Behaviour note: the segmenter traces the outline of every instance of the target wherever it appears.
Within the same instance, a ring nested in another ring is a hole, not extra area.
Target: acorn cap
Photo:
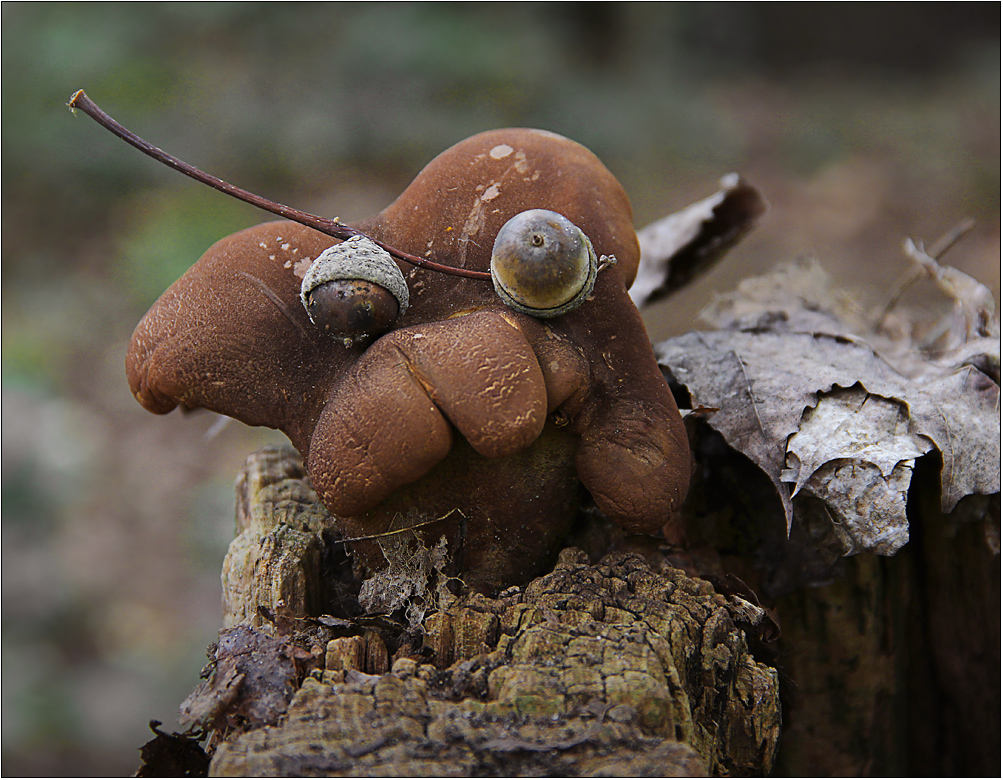
[[[362,236],[355,236],[323,251],[311,264],[301,283],[300,298],[310,316],[309,296],[314,289],[325,283],[340,280],[364,280],[383,287],[394,296],[399,306],[398,317],[404,314],[409,304],[409,291],[402,273],[390,255],[373,241]]]

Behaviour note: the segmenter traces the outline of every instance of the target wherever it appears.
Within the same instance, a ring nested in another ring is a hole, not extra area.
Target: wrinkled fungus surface
[[[166,413],[178,406],[206,408],[246,422],[283,430],[303,455],[313,485],[347,537],[368,536],[417,522],[430,545],[445,536],[452,566],[471,586],[488,590],[529,579],[551,560],[579,507],[582,485],[608,517],[632,532],[658,533],[684,498],[689,474],[688,446],[679,413],[657,365],[640,317],[626,292],[637,271],[639,251],[629,201],[613,175],[586,148],[550,132],[512,129],[488,132],[459,143],[432,161],[393,204],[374,217],[352,225],[374,238],[409,253],[459,268],[487,272],[496,233],[514,215],[535,207],[559,212],[581,229],[600,255],[615,256],[617,263],[599,273],[592,295],[576,310],[545,321],[512,311],[501,302],[489,281],[456,277],[400,263],[411,297],[407,311],[384,336],[344,343],[313,325],[300,301],[300,285],[310,263],[337,240],[293,222],[270,222],[220,240],[158,300],[136,328],[128,353],[127,373],[134,396],[151,412]],[[355,553],[372,567],[385,563],[377,542],[356,542]]]

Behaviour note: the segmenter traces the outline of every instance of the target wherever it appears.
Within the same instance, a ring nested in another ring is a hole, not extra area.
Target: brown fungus
[[[479,134],[440,154],[384,212],[330,235],[291,221],[265,223],[220,240],[155,303],[136,328],[128,351],[126,371],[134,396],[151,412],[165,413],[180,405],[206,408],[242,421],[283,430],[304,456],[313,485],[348,537],[371,536],[408,523],[425,523],[419,531],[430,545],[445,535],[454,568],[472,586],[488,591],[524,581],[540,572],[570,527],[584,486],[605,514],[629,531],[655,534],[669,522],[686,494],[689,474],[688,446],[678,410],[655,361],[642,321],[626,292],[637,271],[639,253],[629,200],[618,182],[590,151],[567,139],[541,130],[507,129]],[[591,252],[617,261],[588,280],[594,287],[560,315],[543,320],[506,306],[487,279],[496,238],[509,219],[534,208],[555,212],[581,233]],[[312,320],[302,284],[314,261],[341,238],[360,233],[389,248],[407,285],[408,305],[383,317],[367,338],[332,337]],[[375,568],[385,562],[376,541],[355,542],[354,554]],[[471,277],[450,276],[401,258],[432,258]]]

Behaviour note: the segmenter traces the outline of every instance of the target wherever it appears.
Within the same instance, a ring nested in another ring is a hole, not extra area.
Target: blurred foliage
[[[736,169],[761,186],[774,205],[770,220],[742,252],[746,272],[804,252],[820,252],[881,288],[895,271],[883,269],[905,232],[930,240],[968,214],[986,226],[974,244],[988,260],[983,280],[998,289],[1000,59],[997,6],[992,4],[288,3],[7,3],[2,4],[3,262],[3,731],[4,773],[118,773],[132,771],[151,716],[167,721],[193,682],[218,620],[218,565],[232,530],[230,482],[242,458],[260,440],[237,424],[208,440],[205,417],[146,415],[130,397],[121,373],[124,345],[143,310],[215,240],[268,217],[146,159],[64,104],[78,87],[145,139],[220,177],[291,205],[351,220],[383,208],[430,157],[470,134],[497,126],[538,126],[567,135],[593,149],[625,184],[640,225],[711,192],[719,175]],[[675,327],[687,327],[693,312],[674,299]]]
[[[247,210],[234,200],[223,197],[211,189],[195,187],[190,189],[145,191],[129,205],[126,223],[129,227],[122,231],[116,248],[121,261],[119,282],[129,296],[147,306],[153,303],[167,287],[183,274],[204,250],[220,238],[247,226]]]
[[[784,126],[786,160],[804,171],[854,147],[960,164],[943,145],[927,155],[948,131],[966,132],[966,115],[941,111],[942,129],[915,119],[916,96],[937,100],[938,65],[947,64],[987,83],[968,92],[986,110],[998,109],[999,91],[983,58],[998,65],[998,37],[973,47],[971,32],[981,20],[995,24],[995,14],[960,4],[927,4],[922,14],[891,5],[869,10],[706,4],[643,5],[627,4],[271,4],[267,3],[39,4],[6,3],[4,7],[3,133],[5,150],[4,192],[19,195],[5,210],[5,222],[40,229],[37,218],[46,213],[74,220],[58,231],[66,246],[91,225],[110,226],[118,204],[149,187],[193,188],[151,161],[139,159],[82,116],[73,122],[58,112],[75,88],[82,87],[107,110],[153,142],[206,169],[277,196],[329,189],[337,172],[353,166],[404,180],[439,150],[481,129],[509,125],[540,126],[568,135],[590,147],[613,167],[657,166],[663,170],[733,167],[757,151],[740,123],[722,122],[722,90],[749,89],[765,78],[803,94],[800,107],[762,106],[769,119]],[[885,138],[899,138],[895,124],[904,124],[906,149],[881,149]],[[863,88],[873,97],[863,112],[846,110]],[[845,47],[871,54],[855,62]],[[822,75],[828,84],[824,92],[814,88]],[[755,114],[734,119],[763,123]]]

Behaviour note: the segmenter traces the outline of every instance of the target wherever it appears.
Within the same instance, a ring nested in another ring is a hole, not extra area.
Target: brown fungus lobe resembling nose
[[[573,271],[595,277],[570,284],[575,305],[552,316],[532,316],[505,303],[489,280],[453,276],[395,261],[405,283],[408,301],[391,321],[355,334],[349,317],[335,339],[312,319],[303,282],[315,260],[335,243],[329,236],[291,222],[270,222],[220,240],[154,304],[133,333],[126,368],[135,397],[149,410],[164,413],[179,405],[208,408],[252,424],[280,428],[303,454],[314,486],[347,537],[370,536],[412,525],[429,546],[445,536],[452,567],[470,586],[490,591],[528,580],[551,560],[578,511],[583,486],[605,514],[631,532],[658,533],[685,497],[690,460],[681,418],[657,365],[640,318],[626,291],[636,272],[639,254],[629,202],[618,182],[588,149],[543,130],[508,129],[479,134],[451,148],[429,163],[397,200],[378,215],[352,226],[379,243],[486,277],[502,226],[521,213],[541,209],[563,218],[558,237],[582,235],[570,254]],[[386,564],[377,540],[355,542],[352,552],[374,569]],[[604,255],[617,261],[605,270],[588,270],[586,259]],[[556,308],[544,294],[544,308]]]

